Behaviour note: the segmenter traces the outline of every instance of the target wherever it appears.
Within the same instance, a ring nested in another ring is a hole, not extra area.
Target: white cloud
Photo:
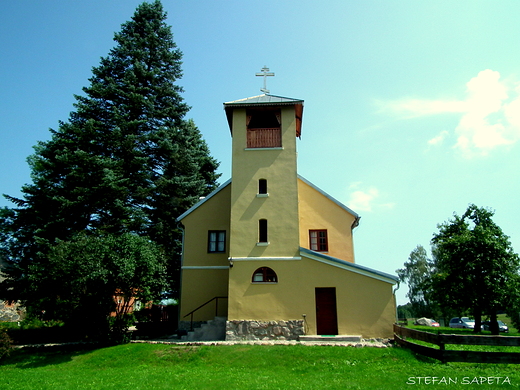
[[[441,145],[444,141],[449,135],[449,132],[445,130],[443,130],[435,137],[429,140],[428,143],[429,145],[434,146]]]
[[[488,69],[480,72],[466,84],[467,96],[465,100],[444,100],[404,99],[382,103],[378,103],[382,111],[390,111],[399,115],[404,119],[446,113],[457,113],[461,114],[460,120],[453,132],[457,141],[453,147],[467,157],[486,155],[496,148],[514,144],[520,140],[520,87],[514,87],[501,81],[499,72]],[[451,133],[443,131],[437,136],[428,141],[428,145],[440,145]]]
[[[486,70],[481,72],[467,83],[468,98],[467,101],[468,104],[467,111],[462,117],[455,131],[458,138],[455,147],[461,150],[465,155],[469,157],[475,154],[488,154],[490,150],[502,145],[508,145],[517,141],[518,137],[511,138],[508,133],[513,126],[508,120],[503,120],[505,107],[504,102],[508,97],[508,88],[500,82],[500,75],[498,71]],[[502,113],[491,121],[490,115],[496,113]]]
[[[372,186],[366,188],[362,188],[362,182],[357,182],[350,185],[349,188],[350,197],[347,203],[348,207],[357,212],[362,211],[372,212],[376,209],[390,209],[396,205],[392,203],[382,203],[380,200],[381,195],[379,191],[376,187]]]
[[[514,100],[504,106],[504,113],[507,120],[512,126],[518,129],[520,129],[520,98],[515,100]],[[520,91],[518,91],[519,96],[520,95]]]
[[[420,99],[401,99],[401,100],[385,102],[381,101],[377,101],[376,103],[379,107],[381,112],[391,112],[399,115],[406,119],[442,113],[459,113],[467,111],[467,104],[463,101],[422,100]]]

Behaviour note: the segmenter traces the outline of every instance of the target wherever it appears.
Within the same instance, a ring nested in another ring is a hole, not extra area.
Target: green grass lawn
[[[396,348],[365,348],[289,345],[188,346],[157,344],[128,344],[94,350],[68,351],[41,351],[18,350],[0,363],[0,389],[119,389],[346,389],[431,389],[436,388],[465,389],[473,387],[483,388],[520,388],[520,371],[517,365],[496,365],[453,363],[445,364],[415,355],[406,349]],[[441,383],[442,379],[452,382],[448,385]],[[496,385],[504,381],[505,377],[509,378],[504,385]]]

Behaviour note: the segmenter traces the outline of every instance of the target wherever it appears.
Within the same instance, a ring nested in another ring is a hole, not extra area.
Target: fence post
[[[443,335],[438,333],[437,336],[438,341],[437,343],[439,347],[440,353],[441,362],[444,364],[446,363],[445,352],[445,344],[442,336]]]

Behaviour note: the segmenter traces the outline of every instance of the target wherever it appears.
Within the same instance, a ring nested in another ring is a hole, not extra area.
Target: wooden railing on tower
[[[281,128],[248,128],[247,135],[247,148],[263,148],[280,147],[282,146],[281,139]]]

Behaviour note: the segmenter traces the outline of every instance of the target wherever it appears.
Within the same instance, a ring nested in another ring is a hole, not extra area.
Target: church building
[[[184,230],[180,306],[180,321],[186,328],[198,326],[207,321],[226,323],[219,337],[229,340],[297,339],[305,335],[358,335],[362,337],[391,337],[396,311],[393,289],[397,282],[397,277],[355,263],[352,232],[359,222],[359,215],[299,175],[297,171],[297,143],[302,131],[303,100],[266,94],[223,103],[232,138],[232,178],[177,218]]]

